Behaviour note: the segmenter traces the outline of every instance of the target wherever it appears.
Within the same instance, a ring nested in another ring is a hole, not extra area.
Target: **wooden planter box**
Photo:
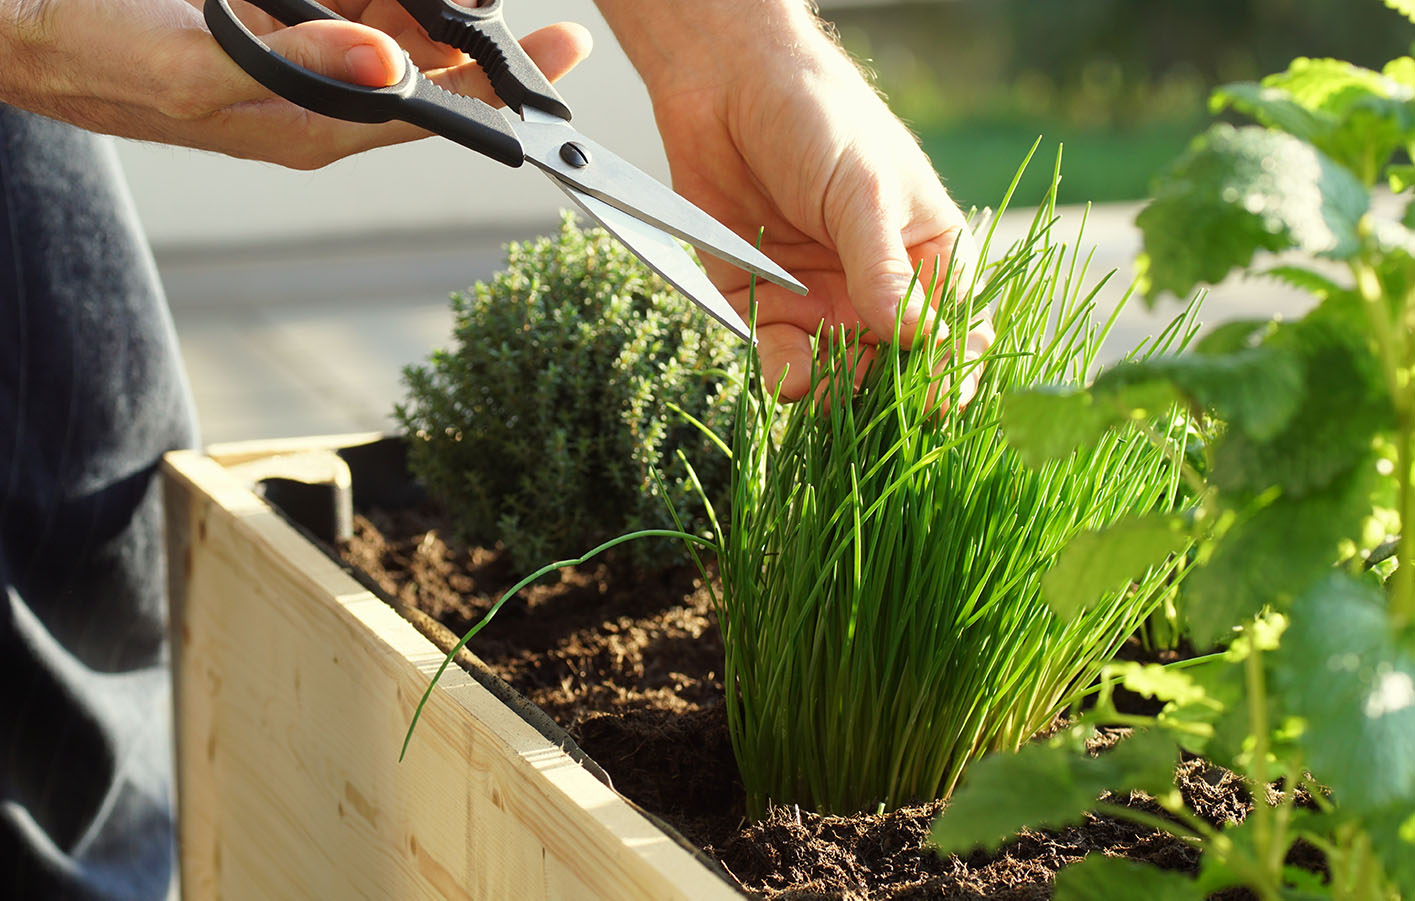
[[[348,472],[328,449],[360,441],[347,437],[243,445],[169,454],[164,469],[171,571],[181,875],[186,898],[459,898],[739,899],[740,895],[702,857],[639,811],[566,752],[566,740],[494,694],[468,670],[450,666],[429,703],[402,764],[397,758],[410,713],[445,653],[399,612],[364,587],[252,491],[251,483],[271,473],[312,468],[347,486]]]

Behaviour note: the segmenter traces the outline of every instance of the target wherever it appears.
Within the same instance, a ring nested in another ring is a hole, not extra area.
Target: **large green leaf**
[[[1227,108],[1232,108],[1251,116],[1263,124],[1283,131],[1296,137],[1310,141],[1336,129],[1339,125],[1334,116],[1318,112],[1303,105],[1286,90],[1250,81],[1223,85],[1213,91],[1210,104],[1214,112],[1221,112]]]
[[[1231,414],[1255,417],[1254,421],[1275,428],[1231,430],[1214,444],[1211,479],[1218,488],[1237,496],[1256,496],[1276,486],[1292,497],[1318,491],[1368,457],[1374,437],[1393,426],[1394,418],[1384,381],[1365,344],[1363,322],[1348,307],[1355,300],[1344,294],[1331,297],[1301,321],[1280,325],[1258,350],[1268,350],[1271,355],[1252,360],[1251,391],[1235,391],[1249,406],[1229,409]],[[1265,411],[1264,398],[1270,399],[1272,408]]]
[[[1370,458],[1318,491],[1303,497],[1281,496],[1237,524],[1219,539],[1209,560],[1188,574],[1184,589],[1186,620],[1196,645],[1207,648],[1229,635],[1235,627],[1256,615],[1267,605],[1281,610],[1318,580],[1338,561],[1341,542],[1356,540],[1372,507],[1372,499],[1384,486],[1374,458]]]
[[[1369,194],[1356,177],[1310,144],[1286,134],[1259,127],[1236,128],[1219,123],[1194,140],[1186,154],[1155,183],[1154,199],[1136,219],[1144,235],[1144,251],[1136,262],[1142,290],[1152,300],[1164,291],[1186,296],[1198,283],[1218,283],[1233,269],[1247,266],[1256,251],[1297,249],[1337,259],[1351,258],[1360,247],[1357,225],[1369,206]]]
[[[1014,447],[1027,465],[1035,468],[1067,455],[1078,447],[1094,443],[1107,428],[1122,420],[1113,407],[1098,405],[1088,392],[1078,389],[1037,388],[1007,395],[1003,401],[1002,428],[1009,444]]]
[[[1402,803],[1392,805],[1384,810],[1367,814],[1364,819],[1372,844],[1372,849],[1383,864],[1388,878],[1401,890],[1406,898],[1415,898],[1415,798]]]
[[[1209,332],[1195,342],[1192,347],[1194,353],[1206,355],[1220,355],[1232,353],[1252,347],[1259,343],[1261,337],[1276,324],[1272,318],[1235,318],[1215,325]],[[1274,271],[1270,270],[1266,274],[1272,275]]]
[[[1379,73],[1341,60],[1297,58],[1286,71],[1266,77],[1261,84],[1242,83],[1223,86],[1214,92],[1212,104],[1216,111],[1229,106],[1250,115],[1263,124],[1281,130],[1309,142],[1368,184],[1375,182],[1393,151],[1415,138],[1415,93],[1408,79],[1408,67],[1398,60]]]
[[[1106,372],[1094,384],[1092,392],[1100,399],[1138,383],[1161,381],[1168,383],[1195,406],[1212,411],[1221,419],[1255,439],[1262,440],[1271,437],[1286,425],[1302,399],[1304,370],[1300,356],[1284,347],[1265,344],[1218,354],[1189,354],[1124,364]]]
[[[1056,877],[1054,897],[1057,901],[1130,901],[1142,898],[1148,901],[1201,901],[1205,896],[1194,879],[1184,874],[1120,858],[1113,858],[1092,854],[1081,861],[1060,871]]]
[[[1311,294],[1320,299],[1325,299],[1342,293],[1354,296],[1350,290],[1342,287],[1325,275],[1299,265],[1288,264],[1276,266],[1261,272],[1262,275],[1276,279],[1294,288]]]
[[[1130,420],[1153,418],[1166,412],[1179,398],[1168,385],[1156,379],[1111,387],[1100,394],[1073,388],[1042,387],[1008,394],[1003,401],[1002,427],[1008,442],[1019,454],[1028,466],[1039,467],[1068,455],[1079,447],[1093,445],[1106,430]]]
[[[1104,529],[1081,532],[1072,538],[1043,577],[1043,599],[1060,618],[1069,620],[1087,611],[1106,594],[1142,577],[1146,571],[1162,563],[1172,554],[1183,550],[1192,538],[1183,517],[1171,515],[1153,515],[1124,519]]]
[[[1151,731],[1133,735],[1098,757],[1088,757],[1083,748],[1084,731],[1077,727],[1048,741],[1029,744],[1014,754],[996,753],[975,764],[933,828],[933,843],[946,853],[961,853],[980,846],[995,850],[1021,829],[1031,827],[1057,828],[1080,820],[1102,791],[1144,790],[1156,795],[1171,788],[1179,751],[1170,737],[1162,732]]]
[[[1386,600],[1379,589],[1341,574],[1332,574],[1292,604],[1290,623],[1271,661],[1273,690],[1288,713],[1305,721],[1298,741],[1304,752],[1304,762],[1318,780],[1330,787],[1339,806],[1357,812],[1379,812],[1402,807],[1415,811],[1415,652],[1398,642],[1388,616]]]

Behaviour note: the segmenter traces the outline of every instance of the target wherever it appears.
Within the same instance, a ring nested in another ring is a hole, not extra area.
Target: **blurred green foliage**
[[[1293,56],[1334,57],[1373,67],[1407,51],[1415,39],[1415,27],[1392,16],[1382,3],[1345,0],[918,0],[907,2],[836,6],[825,9],[851,53],[875,73],[893,108],[914,128],[960,205],[984,205],[1001,196],[1026,148],[1041,134],[1046,152],[1059,141],[1066,145],[1062,202],[1138,199],[1148,195],[1149,178],[1184,149],[1188,138],[1207,121],[1206,98],[1213,87],[1282,69]],[[1018,190],[1023,203],[1040,199],[1047,186],[1047,175],[1037,171]]]

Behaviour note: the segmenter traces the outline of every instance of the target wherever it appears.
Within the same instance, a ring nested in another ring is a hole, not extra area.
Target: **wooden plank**
[[[205,455],[225,467],[286,454],[295,454],[313,451],[329,451],[368,443],[387,437],[384,432],[366,432],[274,439],[263,439],[213,444],[206,448]]]
[[[449,668],[428,706],[403,764],[396,757],[413,705],[444,655],[397,613],[363,589],[212,460],[188,451],[169,455],[165,465],[169,534],[172,538],[174,663],[178,704],[178,764],[182,878],[187,898],[486,898],[724,899],[740,897],[729,885],[459,670]]]

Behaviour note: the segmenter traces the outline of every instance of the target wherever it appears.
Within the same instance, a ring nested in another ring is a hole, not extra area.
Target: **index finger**
[[[396,41],[420,69],[441,69],[467,63],[470,57],[455,48],[432,40],[397,0],[314,0],[326,8],[350,21],[377,29]],[[232,9],[246,26],[257,35],[271,34],[285,24],[247,0],[231,0]],[[185,0],[190,5],[201,10],[206,0]]]
[[[397,0],[344,0],[329,4],[331,9],[351,19],[378,29],[393,37],[408,53],[418,67],[425,70],[448,68],[467,63],[470,58],[460,50],[431,39],[426,32]],[[460,5],[475,6],[475,0],[467,0]]]

